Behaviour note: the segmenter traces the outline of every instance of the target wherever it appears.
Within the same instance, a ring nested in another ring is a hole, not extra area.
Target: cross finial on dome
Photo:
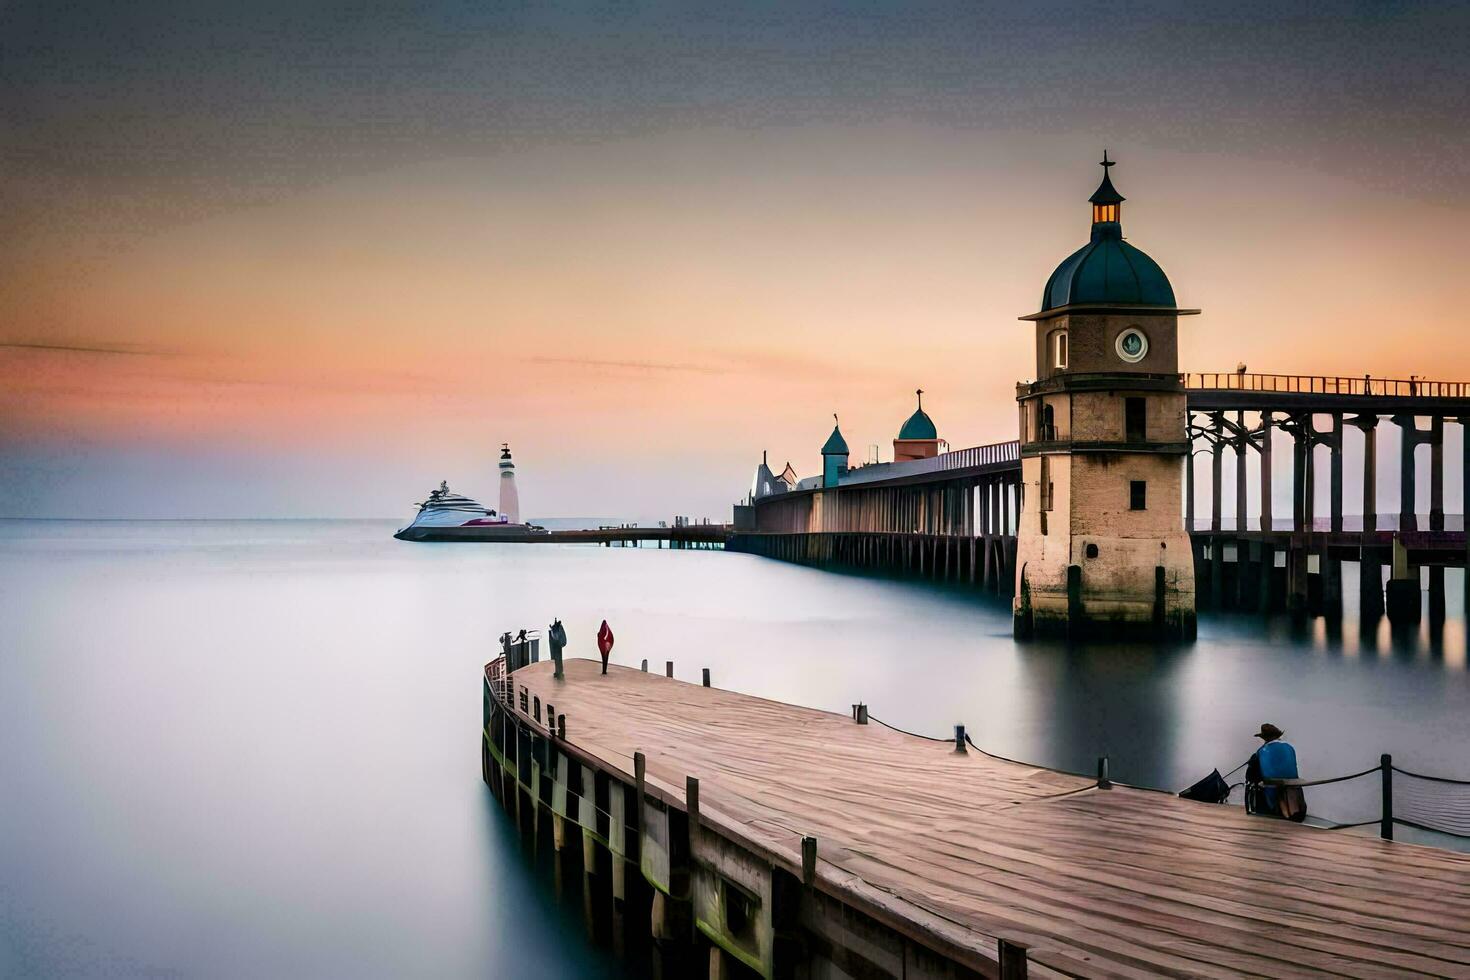
[[[1108,157],[1108,152],[1105,148],[1101,164],[1105,169],[1111,167],[1116,165],[1117,161],[1109,160]]]

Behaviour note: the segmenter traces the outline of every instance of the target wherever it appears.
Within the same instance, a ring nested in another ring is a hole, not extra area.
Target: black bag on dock
[[[1230,793],[1230,787],[1216,768],[1207,776],[1178,794],[1182,798],[1196,801],[1220,804],[1226,802]]]

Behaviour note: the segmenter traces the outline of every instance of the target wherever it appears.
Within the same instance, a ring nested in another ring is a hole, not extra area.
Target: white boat
[[[548,533],[544,527],[517,521],[518,500],[514,477],[514,469],[508,445],[502,443],[502,452],[499,464],[501,489],[501,512],[486,507],[473,499],[451,491],[445,480],[419,505],[413,521],[395,533],[395,539],[418,541],[469,540],[515,540]]]

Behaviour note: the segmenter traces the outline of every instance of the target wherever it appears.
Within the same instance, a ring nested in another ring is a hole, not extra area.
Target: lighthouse
[[[500,498],[499,512],[511,523],[520,523],[518,493],[515,476],[515,469],[508,443],[503,443],[498,467],[500,476]]]

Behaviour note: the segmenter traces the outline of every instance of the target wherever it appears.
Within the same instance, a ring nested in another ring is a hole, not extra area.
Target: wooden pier
[[[536,533],[508,533],[500,531],[490,534],[477,527],[446,527],[426,528],[423,539],[409,539],[449,542],[536,544],[596,544],[609,547],[635,546],[647,542],[674,549],[699,549],[723,546],[730,536],[730,526],[725,524],[688,524],[675,526],[648,527],[626,526],[563,530],[552,530]]]
[[[506,674],[500,659],[485,668],[484,776],[524,833],[556,852],[559,867],[581,869],[585,913],[595,932],[630,950],[646,940],[666,976],[862,977],[1185,976],[1470,976],[1470,856],[1248,816],[1240,810],[1028,766],[836,715],[681,682],[655,673],[568,659],[562,680],[547,661]]]

